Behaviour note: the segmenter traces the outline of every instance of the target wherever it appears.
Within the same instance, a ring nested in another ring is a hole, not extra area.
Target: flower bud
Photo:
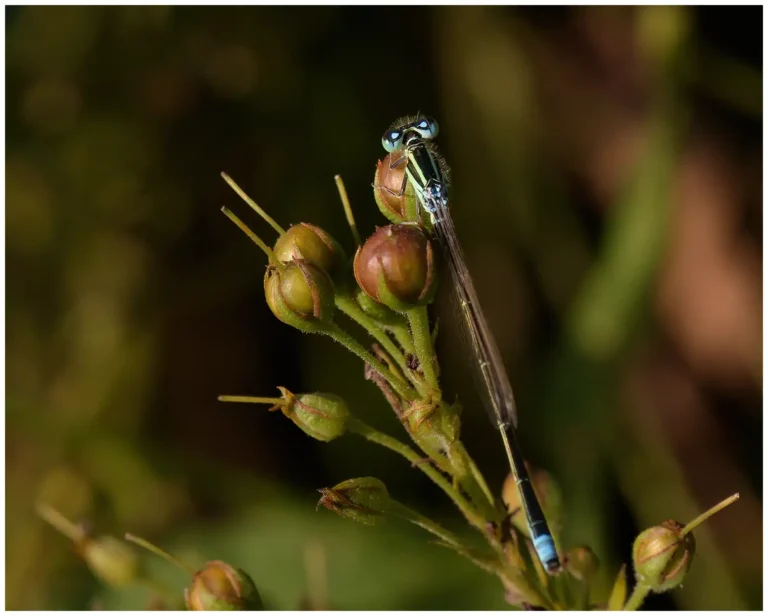
[[[552,531],[556,533],[561,524],[562,508],[562,498],[559,490],[555,482],[547,472],[537,469],[532,469],[526,463],[534,490]],[[528,537],[529,531],[522,505],[519,488],[511,472],[505,480],[502,490],[502,499],[505,504],[510,515],[512,524]]]
[[[407,158],[401,153],[390,153],[382,160],[378,161],[374,181],[374,197],[379,208],[383,215],[393,223],[398,224],[408,222],[418,222],[418,203],[416,195],[410,182],[406,182],[406,174]]]
[[[85,537],[76,544],[76,549],[96,577],[109,586],[118,588],[127,586],[136,580],[140,571],[140,565],[138,555],[126,542],[111,536],[104,536],[95,538]]]
[[[322,505],[342,516],[367,525],[374,525],[383,521],[390,505],[390,498],[385,485],[379,479],[372,477],[364,477],[344,481],[332,488],[323,488],[319,490],[322,495],[318,505]]]
[[[638,535],[633,546],[633,562],[637,579],[658,593],[664,592],[679,586],[690,568],[695,551],[695,540],[692,533],[682,534],[683,525],[673,520],[668,520],[656,526],[647,529]]]
[[[249,575],[242,570],[234,568],[222,561],[210,561],[199,571],[194,575],[192,583],[184,592],[187,609],[197,611],[207,611],[260,610],[264,609],[258,590]]]
[[[341,246],[327,233],[319,227],[306,223],[300,223],[290,227],[284,234],[280,236],[275,244],[273,251],[275,258],[281,262],[286,263],[296,260],[302,260],[328,273],[333,280],[337,278],[346,260],[346,256]]]
[[[264,286],[267,303],[275,316],[285,323],[305,332],[318,332],[323,330],[323,325],[331,322],[334,308],[334,293],[332,281],[323,270],[302,260],[297,260],[280,266],[269,266],[265,275]]]
[[[381,227],[357,250],[354,261],[354,273],[359,286],[373,299],[397,311],[404,311],[416,305],[428,304],[433,298],[436,287],[436,269],[432,246],[422,229],[415,225],[406,224]]]
[[[321,441],[330,441],[344,434],[350,413],[347,405],[344,400],[334,394],[324,393],[300,394],[296,396],[283,387],[279,388],[286,403],[273,406],[270,410],[279,409],[302,430],[311,437]]]
[[[568,551],[564,560],[565,569],[579,580],[589,583],[597,572],[599,564],[599,560],[591,549],[586,546],[578,546]]]
[[[417,400],[408,407],[402,418],[405,426],[412,438],[418,443],[419,447],[431,456],[444,454],[459,437],[461,427],[460,414],[461,407],[457,404],[449,405],[443,402],[425,402]]]

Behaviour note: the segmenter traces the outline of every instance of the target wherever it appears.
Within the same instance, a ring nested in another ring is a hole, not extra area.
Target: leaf
[[[618,611],[622,610],[626,601],[627,591],[626,565],[622,565],[619,571],[608,602],[608,611]]]

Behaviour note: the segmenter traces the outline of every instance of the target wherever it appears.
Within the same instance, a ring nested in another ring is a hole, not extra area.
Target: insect
[[[481,307],[448,206],[448,169],[434,142],[439,132],[438,122],[428,116],[418,116],[398,121],[383,134],[382,143],[387,153],[402,155],[393,161],[392,167],[401,165],[406,159],[406,171],[402,192],[409,181],[421,207],[431,223],[432,232],[442,249],[451,274],[452,291],[462,323],[463,336],[470,348],[481,396],[491,421],[500,431],[513,476],[519,488],[523,508],[534,548],[545,569],[552,574],[558,572],[561,566],[552,535],[530,479],[516,435],[517,413],[513,392],[497,345]]]

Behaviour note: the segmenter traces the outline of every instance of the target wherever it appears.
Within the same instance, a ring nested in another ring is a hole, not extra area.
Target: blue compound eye
[[[385,133],[382,138],[382,144],[385,150],[390,153],[396,151],[401,147],[403,134],[401,130],[397,129],[398,130],[390,130]]]
[[[427,117],[420,118],[411,125],[412,129],[419,133],[422,139],[433,139],[437,136],[439,129],[437,122],[433,118]]]

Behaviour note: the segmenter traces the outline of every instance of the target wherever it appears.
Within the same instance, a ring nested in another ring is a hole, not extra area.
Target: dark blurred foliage
[[[648,608],[759,609],[762,598],[761,142],[762,126],[761,8],[191,8],[137,7],[16,7],[7,9],[6,583],[8,608],[86,608],[96,596],[99,606],[142,608],[149,596],[138,592],[110,593],[99,587],[63,539],[33,515],[35,501],[44,500],[74,519],[88,519],[100,532],[141,534],[189,559],[224,559],[249,571],[272,606],[295,609],[306,587],[305,553],[324,554],[330,605],[357,609],[491,609],[505,606],[498,582],[399,523],[367,529],[315,509],[316,489],[352,477],[375,474],[401,500],[461,530],[460,518],[437,490],[401,460],[349,436],[326,445],[311,441],[284,418],[261,408],[217,403],[217,394],[276,395],[277,384],[298,391],[327,390],[344,396],[355,413],[395,435],[402,431],[357,361],[327,339],[299,335],[273,318],[262,299],[263,255],[218,210],[227,203],[271,243],[275,235],[219,179],[225,169],[284,226],[304,220],[322,226],[352,251],[352,242],[332,180],[337,172],[344,177],[363,234],[385,222],[374,206],[370,187],[384,129],[398,116],[425,110],[441,122],[440,145],[453,170],[452,207],[478,286],[516,388],[524,446],[533,463],[552,472],[563,490],[567,513],[566,542],[590,544],[603,562],[604,585],[628,557],[638,530],[669,518],[685,521],[734,491],[742,499],[697,531],[698,554],[683,589],[649,600]],[[446,378],[463,401],[465,441],[500,490],[505,466],[502,448],[478,407],[448,314],[439,343]],[[153,561],[158,572],[182,588],[182,576]]]

